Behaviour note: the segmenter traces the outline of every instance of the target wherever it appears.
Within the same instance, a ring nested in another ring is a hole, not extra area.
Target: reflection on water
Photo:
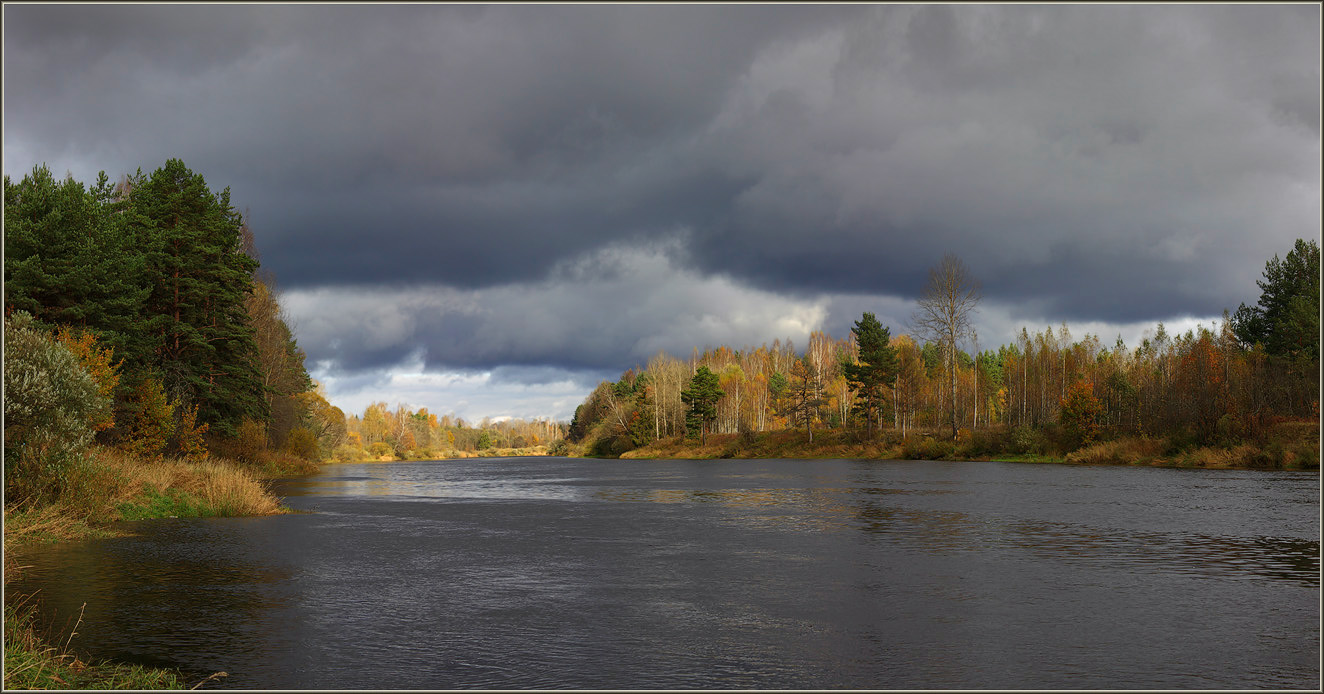
[[[981,464],[832,461],[657,461],[648,463],[555,459],[482,459],[414,464],[334,465],[317,477],[278,483],[276,493],[307,513],[259,519],[170,520],[138,523],[134,537],[24,549],[18,559],[33,566],[12,592],[40,590],[47,619],[61,622],[88,605],[74,645],[95,656],[183,668],[197,679],[223,669],[231,678],[209,686],[252,688],[1196,688],[1314,687],[1319,684],[1319,474],[1188,471]]]

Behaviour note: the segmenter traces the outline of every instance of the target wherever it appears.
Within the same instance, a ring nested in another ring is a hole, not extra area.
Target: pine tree
[[[142,327],[155,341],[154,365],[160,372],[173,400],[197,403],[199,420],[211,425],[211,430],[231,437],[245,416],[265,422],[270,416],[255,361],[256,347],[243,300],[252,292],[252,275],[258,264],[243,251],[240,217],[231,206],[228,188],[216,196],[208,188],[202,176],[192,173],[180,160],[172,159],[146,179],[136,181],[130,196],[135,235],[147,262],[152,290],[146,301],[148,318]]]
[[[1267,353],[1276,356],[1303,357],[1311,363],[1318,364],[1320,348],[1320,248],[1315,242],[1298,239],[1285,259],[1281,260],[1276,255],[1266,263],[1263,281],[1256,281],[1262,292],[1256,307],[1247,307],[1243,302],[1233,317],[1233,329],[1238,339],[1249,347],[1257,343],[1263,344]]]
[[[681,399],[688,407],[686,420],[687,428],[692,434],[697,428],[702,444],[706,444],[706,435],[707,425],[717,416],[716,403],[726,394],[719,386],[719,377],[706,366],[700,366],[691,380],[690,387],[681,392]]]
[[[151,348],[140,330],[143,319],[144,303],[149,291],[143,258],[128,231],[124,203],[118,199],[104,172],[100,174],[96,186],[89,190],[71,177],[57,183],[48,168],[40,165],[16,184],[5,176],[4,302],[7,311],[24,310],[46,323],[75,326],[93,331],[102,344],[109,347],[133,369],[144,364]]]
[[[894,348],[890,346],[890,331],[879,322],[873,313],[865,312],[860,320],[856,322],[853,330],[858,346],[859,364],[843,363],[843,372],[852,389],[858,393],[859,403],[855,406],[865,414],[867,431],[872,433],[885,402],[886,396],[895,381],[897,372],[897,360]]]

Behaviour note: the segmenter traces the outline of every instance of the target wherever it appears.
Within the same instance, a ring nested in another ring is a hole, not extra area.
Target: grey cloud
[[[943,252],[958,252],[983,281],[988,299],[1049,320],[1141,322],[1178,314],[1213,315],[1254,298],[1262,261],[1320,230],[1319,6],[420,6],[22,6],[5,6],[5,169],[14,176],[43,161],[88,180],[98,167],[114,174],[180,157],[250,211],[264,261],[301,305],[300,343],[348,371],[399,363],[423,345],[429,367],[622,367],[650,351],[763,338],[745,322],[800,311],[839,334],[867,307],[846,297],[888,297],[884,313],[915,297]]]
[[[513,367],[524,376],[546,364],[567,369],[622,370],[643,362],[660,350],[686,357],[693,347],[760,344],[772,336],[793,337],[802,342],[827,314],[823,300],[799,300],[744,287],[724,277],[703,277],[674,263],[683,253],[676,241],[639,246],[616,245],[560,264],[553,275],[561,279],[466,291],[432,284],[397,289],[328,287],[287,292],[282,300],[295,321],[310,360],[338,372],[382,367],[403,361],[402,353],[417,347],[422,368],[432,371]]]

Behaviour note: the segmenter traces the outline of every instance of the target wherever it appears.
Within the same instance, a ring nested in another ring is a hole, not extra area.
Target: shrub
[[[567,456],[569,452],[569,445],[567,441],[563,439],[557,439],[548,449],[548,455],[553,456]]]
[[[907,441],[903,448],[903,454],[906,459],[919,460],[948,460],[952,458],[956,450],[956,444],[949,440],[940,440],[930,437],[917,437]]]
[[[176,406],[178,417],[175,427],[175,443],[174,447],[179,456],[191,460],[202,460],[208,458],[208,452],[204,440],[204,435],[209,429],[209,424],[197,424],[198,407],[195,403],[192,407]]]
[[[236,431],[235,443],[237,448],[237,456],[242,460],[253,462],[259,462],[267,447],[267,433],[266,428],[262,423],[250,418],[244,418]]]
[[[367,450],[370,455],[375,459],[393,455],[394,450],[387,442],[379,441],[371,444]]]
[[[1036,430],[1028,426],[1021,426],[1015,428],[1012,432],[1010,438],[1010,444],[1008,448],[1010,452],[1021,454],[1030,453],[1040,448],[1039,434]]]
[[[996,429],[978,429],[971,432],[968,441],[958,449],[964,455],[970,457],[992,456],[1003,452],[1008,448],[1007,433],[1005,429]]]
[[[54,484],[57,492],[65,469],[85,451],[92,438],[95,427],[109,412],[110,401],[99,393],[96,382],[80,365],[72,353],[42,332],[26,312],[18,312],[5,320],[4,394],[5,471],[7,485],[15,496],[37,493]]]
[[[161,455],[175,430],[174,407],[167,399],[160,381],[151,377],[141,377],[131,384],[124,404],[125,410],[120,420],[127,430],[127,435],[118,446],[125,452],[142,457],[155,458]]]
[[[342,444],[334,449],[332,457],[336,462],[357,462],[367,458],[367,453],[362,448],[348,444]]]
[[[317,438],[311,430],[303,427],[294,427],[287,436],[284,449],[289,453],[305,460],[314,461],[318,459],[319,455]]]

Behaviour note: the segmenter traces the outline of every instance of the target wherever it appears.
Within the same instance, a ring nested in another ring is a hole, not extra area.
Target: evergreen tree
[[[681,399],[688,407],[686,419],[687,429],[692,433],[697,430],[701,439],[701,444],[706,444],[706,426],[717,416],[716,403],[726,394],[719,386],[719,377],[706,366],[700,366],[692,378],[689,387],[681,392]]]
[[[100,343],[110,347],[131,369],[143,365],[152,347],[141,331],[145,300],[149,292],[143,258],[128,231],[124,203],[118,199],[104,172],[99,174],[97,185],[89,190],[71,177],[58,183],[45,165],[36,167],[16,185],[5,176],[4,300],[7,313],[21,309],[50,324],[76,326],[92,330]]]
[[[257,367],[253,332],[245,308],[245,298],[253,290],[252,275],[258,264],[243,251],[240,217],[231,206],[228,187],[219,196],[210,192],[202,176],[191,172],[180,160],[172,159],[145,180],[138,176],[131,191],[132,224],[151,279],[143,331],[155,338],[154,366],[160,371],[173,401],[196,403],[199,420],[211,425],[211,430],[231,437],[245,416],[265,422],[270,417]]]
[[[1263,281],[1256,281],[1262,292],[1256,307],[1247,307],[1243,302],[1233,317],[1233,329],[1237,338],[1248,347],[1257,343],[1262,344],[1268,354],[1280,357],[1302,358],[1312,364],[1318,364],[1320,349],[1320,249],[1316,242],[1299,239],[1283,261],[1276,255],[1266,263]]]
[[[879,322],[873,313],[865,312],[860,320],[856,322],[852,330],[857,341],[860,364],[843,363],[843,372],[848,383],[857,393],[859,400],[856,408],[865,414],[866,430],[872,433],[875,428],[874,424],[885,403],[886,396],[895,380],[897,371],[897,361],[895,351],[889,344],[891,332]]]

